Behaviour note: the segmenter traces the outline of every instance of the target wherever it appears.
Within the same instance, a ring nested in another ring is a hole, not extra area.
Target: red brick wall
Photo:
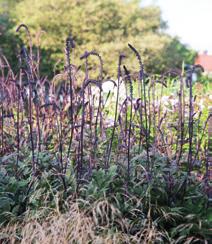
[[[212,55],[203,54],[199,54],[196,59],[195,62],[195,64],[198,64],[202,66],[206,72],[212,72]]]

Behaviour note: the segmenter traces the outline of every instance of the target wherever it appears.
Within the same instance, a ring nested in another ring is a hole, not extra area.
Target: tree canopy
[[[146,7],[141,7],[140,1],[112,0],[21,0],[17,1],[11,0],[9,2],[5,0],[0,0],[0,3],[8,2],[8,4],[4,4],[2,8],[7,9],[7,15],[0,13],[1,16],[9,16],[7,26],[0,17],[0,26],[6,26],[7,30],[4,34],[15,33],[15,27],[22,23],[26,24],[29,28],[36,44],[36,33],[43,31],[41,39],[42,63],[45,68],[47,73],[50,66],[59,60],[64,60],[64,47],[67,36],[71,33],[74,38],[76,44],[76,48],[74,56],[75,60],[74,63],[79,63],[79,57],[86,50],[97,50],[104,59],[104,72],[112,75],[116,75],[118,54],[123,52],[129,57],[126,61],[132,68],[136,66],[136,62],[133,58],[127,47],[128,42],[133,45],[141,52],[146,69],[152,72],[160,72],[172,67],[181,67],[183,61],[191,63],[194,56],[194,52],[190,50],[177,39],[165,34],[166,23],[161,19],[161,12],[159,8],[154,6]],[[6,50],[5,40],[1,40],[0,45]],[[21,39],[26,42],[26,36],[22,32]]]

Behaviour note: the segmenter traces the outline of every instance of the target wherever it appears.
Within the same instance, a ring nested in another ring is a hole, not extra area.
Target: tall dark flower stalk
[[[92,90],[90,84],[88,87],[88,103],[89,117],[90,137],[92,142],[93,140],[93,126],[92,128],[93,123],[94,109],[94,97],[92,95]],[[92,152],[90,153],[89,164],[89,170],[91,174],[91,172],[93,161],[93,156],[94,152]],[[95,141],[94,139],[93,147],[94,147]]]
[[[130,112],[128,133],[128,137],[127,154],[127,163],[128,180],[130,179],[130,162],[131,158],[130,157],[131,141],[131,137],[132,123],[132,116],[133,100],[133,89],[132,82],[129,71],[128,71],[126,67],[124,65],[124,69],[128,83],[129,83],[130,97]],[[127,110],[126,113],[128,112]]]
[[[38,150],[37,154],[37,158],[39,158],[39,154],[41,151],[41,146],[42,142],[41,135],[40,116],[40,98],[38,92],[39,89],[37,89],[36,84],[33,84],[33,97],[32,101],[34,105],[35,109],[36,126],[37,132],[37,146]]]
[[[59,116],[58,127],[58,133],[59,143],[60,161],[60,167],[61,175],[64,171],[63,159],[64,143],[64,139],[63,134],[64,136],[63,129],[63,110],[65,102],[66,93],[66,89],[64,84],[63,83],[59,90],[58,95],[58,100],[59,110],[57,118],[57,121]]]
[[[98,52],[94,51],[89,51],[91,52],[87,52],[80,58],[83,59],[88,59],[90,55],[91,56],[94,56],[98,58],[99,62],[99,74],[97,80],[90,80],[88,79],[88,75],[87,73],[87,78],[85,83],[84,84],[84,89],[83,87],[84,91],[88,85],[93,83],[95,85],[99,88],[100,92],[99,93],[99,99],[96,117],[94,125],[94,137],[93,148],[93,152],[91,156],[91,161],[93,161],[93,158],[95,163],[95,157],[97,149],[98,139],[98,121],[100,118],[100,130],[101,128],[101,123],[102,117],[101,113],[102,109],[102,89],[103,71],[103,61],[101,57]],[[92,129],[92,126],[91,128],[93,118],[92,117],[92,108],[89,106],[90,113],[90,129]],[[89,104],[90,106],[90,99],[92,94],[91,93],[91,89],[88,90],[89,100]],[[90,173],[92,169],[92,166],[90,163]],[[90,87],[91,86],[87,87],[90,88]]]
[[[59,126],[58,124],[59,128],[59,147],[60,157],[60,161],[61,173],[62,173],[64,169],[62,168],[64,168],[63,163],[63,132],[62,117],[62,109],[60,109],[59,116]]]
[[[61,179],[64,189],[65,193],[67,191],[67,187],[65,177],[66,176],[62,173],[64,172],[63,157],[63,127],[62,120],[63,122],[62,114],[63,116],[62,109],[63,98],[62,101],[60,101],[59,116],[59,121],[57,115],[57,127],[59,146],[59,172],[60,170],[59,175]],[[62,95],[63,94],[60,94],[60,98]]]
[[[5,93],[4,82],[5,78],[4,73],[4,65],[2,61],[2,59],[0,59],[0,63],[1,77],[1,82],[0,93],[1,109],[1,152],[2,156],[4,152],[4,103]]]
[[[98,52],[94,51],[92,51],[88,53],[88,56],[94,56],[98,58],[99,62],[99,75],[97,81],[98,84],[97,85],[100,91],[99,96],[99,100],[98,105],[96,118],[95,123],[95,129],[94,127],[95,135],[94,150],[94,154],[95,152],[97,147],[98,139],[97,132],[98,120],[100,117],[100,129],[102,121],[101,123],[102,118],[101,114],[102,108],[102,89],[103,73],[103,61],[101,57]]]
[[[184,87],[183,78],[181,74],[180,77],[180,82],[179,99],[179,127],[178,131],[180,131],[180,146],[179,151],[177,157],[177,164],[179,164],[182,154],[184,142],[184,122],[185,110],[184,91]]]
[[[40,120],[40,110],[39,101],[35,102],[36,120],[37,129],[38,135],[38,155],[41,151],[41,146],[42,142],[41,139],[41,135]],[[37,99],[39,100],[38,97]]]
[[[81,59],[85,59],[85,76],[82,87],[82,94],[80,95],[82,99],[82,104],[81,121],[81,126],[79,146],[79,151],[80,149],[79,156],[80,154],[79,159],[77,163],[77,174],[79,179],[81,178],[82,168],[83,163],[84,149],[84,136],[85,118],[85,93],[86,83],[88,80],[88,53],[87,51],[79,58]]]
[[[162,117],[161,116],[162,110],[161,106],[162,108],[162,99],[164,90],[164,86],[166,88],[167,86],[166,81],[164,79],[164,75],[162,75],[162,78],[158,80],[157,79],[157,83],[161,84],[161,88],[158,95],[157,96],[157,100],[156,98],[158,106],[158,107],[157,111],[158,109],[157,116],[158,114],[157,119],[157,125],[156,142],[156,146],[158,146],[159,142],[159,138],[161,137],[161,133],[160,132],[162,123],[165,118],[166,116],[164,118]]]
[[[189,120],[188,124],[189,134],[189,143],[188,160],[188,172],[190,175],[190,173],[192,169],[192,151],[193,133],[193,99],[192,82],[192,76],[193,70],[191,70],[188,74],[187,79],[187,83],[189,90]]]
[[[101,113],[102,109],[102,89],[103,71],[103,61],[101,57],[97,52],[93,51],[89,54],[97,57],[99,61],[99,72],[98,83],[100,91],[99,94],[99,99],[97,111],[95,123],[95,129],[94,127],[95,134],[94,138],[95,138],[93,150],[94,152],[94,158],[96,153],[98,141],[98,134],[97,136],[98,130],[98,119],[100,119],[100,130],[102,126],[102,117]]]
[[[33,53],[32,52],[32,45],[33,47],[31,35],[29,30],[27,26],[28,25],[22,24],[20,24],[16,30],[16,32],[19,32],[22,27],[25,31],[28,39],[28,40],[30,52],[30,55],[29,56],[32,62]]]
[[[17,139],[17,153],[16,166],[16,170],[17,170],[19,162],[20,148],[20,109],[21,97],[21,93],[22,77],[22,69],[21,65],[22,61],[21,60],[21,56],[19,60],[20,66],[19,77],[19,81],[17,85],[17,99],[18,97],[17,106],[17,132],[16,130],[17,136],[16,135]]]
[[[149,138],[148,119],[147,108],[146,93],[146,89],[145,78],[143,65],[140,54],[139,53],[131,44],[128,44],[129,48],[133,51],[136,56],[137,59],[139,63],[139,81],[141,85],[140,98],[142,99],[143,96],[144,106],[145,125],[146,132],[145,134],[146,144],[147,162],[147,167],[149,171],[150,165],[149,148]],[[140,121],[141,124],[140,135],[142,134],[142,127],[143,121]],[[139,144],[139,148],[141,145],[141,139],[140,137]],[[143,93],[142,95],[142,91],[143,89]],[[140,149],[139,150],[140,152]]]
[[[189,136],[189,143],[188,160],[188,174],[190,175],[191,172],[193,168],[193,152],[192,148],[193,138],[193,132],[194,124],[193,117],[194,113],[193,102],[193,97],[192,80],[192,76],[195,71],[199,69],[202,71],[204,71],[202,67],[199,65],[194,65],[191,70],[188,71],[187,76],[186,82],[187,86],[189,89],[189,120],[188,124]]]
[[[128,101],[129,103],[128,99],[129,101],[128,90],[128,85],[126,81],[125,84],[126,98],[124,104],[124,105],[123,109],[124,107],[124,112],[125,118],[124,123],[125,121],[124,136],[125,148],[127,148],[128,138],[127,140],[128,136]]]
[[[33,133],[33,129],[32,110],[32,100],[33,94],[32,87],[34,82],[33,80],[33,76],[30,64],[30,61],[26,50],[24,46],[23,46],[21,51],[21,55],[22,55],[24,60],[25,60],[27,67],[27,74],[29,89],[29,94],[28,98],[29,106],[29,115],[28,119],[30,130],[31,149],[32,153],[32,167],[33,175],[37,174],[36,173],[36,168],[35,153],[34,146]]]
[[[156,78],[154,77],[151,82],[152,90],[152,102],[153,112],[152,110],[153,114],[153,134],[154,140],[153,144],[155,145],[156,135],[156,114],[155,101],[156,97],[155,99],[155,92],[156,80],[155,80]]]
[[[105,167],[106,171],[108,169],[110,162],[111,153],[113,140],[114,140],[114,136],[117,122],[118,109],[119,99],[120,86],[121,72],[121,67],[122,61],[125,57],[125,55],[121,54],[120,56],[119,54],[118,69],[118,73],[117,88],[116,101],[115,106],[114,121],[112,131],[110,142],[109,142],[107,151]]]
[[[29,115],[28,119],[30,130],[31,149],[32,153],[32,167],[33,175],[37,174],[36,173],[36,168],[35,153],[34,149],[33,130],[32,112],[32,107],[33,89],[34,81],[32,63],[32,48],[31,37],[28,29],[27,26],[22,24],[17,28],[16,32],[20,32],[18,31],[22,28],[24,28],[27,33],[29,39],[30,45],[30,57],[28,54],[26,49],[24,45],[22,46],[21,51],[21,56],[25,62],[26,66],[26,71],[28,80],[29,92],[29,97],[28,95],[29,103]]]
[[[72,36],[70,35],[66,40],[66,65],[68,73],[69,79],[69,87],[70,105],[70,119],[71,131],[69,144],[68,149],[67,158],[69,158],[72,143],[74,131],[74,113],[73,102],[74,98],[73,89],[73,79],[72,75],[71,62],[70,63],[71,57],[71,50],[75,48],[75,45]],[[65,166],[65,172],[67,167],[68,166]]]
[[[118,142],[116,154],[115,160],[118,162],[120,150],[122,147],[124,140],[125,140],[123,120],[122,115],[124,113],[123,109],[124,111],[124,107],[127,99],[125,99],[125,101],[121,104],[120,109],[119,115],[117,117],[117,123],[118,125],[116,126],[119,126],[120,132],[118,134]]]
[[[139,143],[139,154],[141,151],[142,133],[143,127],[143,95],[143,86],[144,88],[143,79],[144,69],[142,61],[140,55],[136,49],[130,44],[128,44],[128,47],[133,51],[137,58],[139,63],[139,74],[138,79],[139,77],[138,87],[139,97],[141,100],[141,104],[139,108],[140,124]]]

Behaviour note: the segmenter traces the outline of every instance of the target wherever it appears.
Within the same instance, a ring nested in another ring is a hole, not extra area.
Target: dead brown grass
[[[134,235],[129,235],[131,227],[121,215],[120,211],[111,204],[105,199],[101,199],[84,209],[80,208],[78,202],[69,202],[67,205],[67,211],[64,213],[60,213],[59,208],[49,211],[49,214],[45,218],[41,217],[44,210],[37,211],[36,214],[29,213],[22,222],[17,224],[10,224],[0,230],[0,244],[14,244],[18,243],[23,244],[67,244],[71,243],[82,244],[92,243],[97,244],[112,244],[121,243],[125,244],[130,243],[154,243],[155,240],[161,237],[161,233],[158,232],[156,228],[152,226],[150,222],[145,222],[143,228]]]
[[[117,243],[130,243],[128,236],[118,231],[110,231],[108,227],[111,223],[111,221],[115,221],[115,217],[118,212],[108,204],[102,201],[96,204],[96,205],[93,209],[93,213],[89,216],[88,212],[80,209],[78,203],[69,203],[69,210],[65,213],[60,213],[57,211],[52,211],[44,220],[32,219],[29,216],[20,224],[9,225],[1,229],[0,234],[0,243],[8,243],[15,244],[13,243],[30,244],[30,243],[37,244],[56,244],[77,243],[81,244],[88,243],[108,244]],[[98,229],[96,224],[100,224]],[[110,216],[110,221],[108,216]]]

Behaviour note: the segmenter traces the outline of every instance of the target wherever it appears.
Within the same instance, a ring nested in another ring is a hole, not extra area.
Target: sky
[[[212,0],[141,0],[141,4],[144,6],[152,4],[156,5],[160,7],[162,11],[162,16],[164,20],[168,22],[168,27],[167,32],[174,36],[178,36],[182,42],[199,52],[208,51],[208,53],[212,54]]]

